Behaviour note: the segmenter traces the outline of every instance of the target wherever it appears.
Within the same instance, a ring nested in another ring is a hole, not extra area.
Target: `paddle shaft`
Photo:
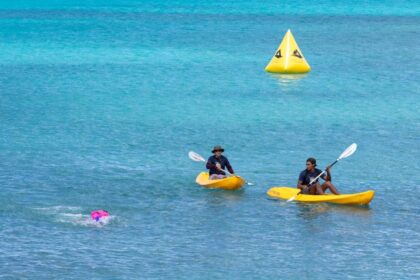
[[[344,158],[346,158],[350,156],[355,152],[357,148],[357,144],[356,143],[352,143],[349,147],[347,147],[345,151],[331,164],[326,168],[330,168],[334,165],[340,160]],[[324,170],[314,179],[310,181],[309,185],[313,184],[316,180],[325,173],[325,170]],[[301,189],[298,193],[286,201],[288,202],[293,201],[296,197],[296,196],[300,194],[302,190]]]
[[[319,179],[326,171],[327,170],[323,170],[317,177],[310,181],[309,186],[311,185]],[[335,160],[332,164],[329,165],[330,168],[334,165],[340,160],[339,159]]]
[[[238,175],[233,175],[233,174],[226,170],[219,170],[226,173],[227,175],[232,176],[236,176]],[[206,160],[202,159],[201,160],[202,162],[206,162]]]
[[[197,162],[199,161],[204,162],[208,162],[205,159],[196,153],[191,151],[189,154],[190,159]],[[231,176],[240,177],[240,176],[233,174],[226,170],[220,170],[223,171],[226,175]],[[248,185],[254,185],[253,183],[246,181],[244,182]],[[192,152],[192,156],[191,154]]]
[[[312,185],[317,180],[327,171],[325,170],[321,172],[317,177],[310,181],[309,185],[308,186]],[[288,202],[292,201],[299,195],[300,195],[302,190],[301,189],[298,193],[291,198],[286,201]],[[337,163],[340,159],[341,158],[337,159],[333,162],[333,163],[329,165],[330,168]]]

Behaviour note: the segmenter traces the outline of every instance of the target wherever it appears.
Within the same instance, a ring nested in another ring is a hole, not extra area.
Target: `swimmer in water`
[[[97,222],[103,224],[103,223],[102,219],[109,216],[109,212],[101,209],[102,210],[95,210],[91,212],[91,218]]]

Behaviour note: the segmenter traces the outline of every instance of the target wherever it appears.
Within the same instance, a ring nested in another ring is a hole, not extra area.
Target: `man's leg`
[[[210,176],[210,180],[217,180],[226,178],[226,177],[225,175],[217,174],[213,174]]]
[[[329,189],[333,194],[338,195],[339,195],[339,193],[335,186],[329,181],[327,181],[322,184],[322,190],[325,191],[327,189]]]
[[[219,179],[217,174],[213,174],[210,176],[210,180],[215,180]]]
[[[319,183],[318,181],[317,183],[313,184],[310,187],[310,191],[309,189],[310,194],[315,195],[320,195],[324,194],[323,190],[320,184]]]

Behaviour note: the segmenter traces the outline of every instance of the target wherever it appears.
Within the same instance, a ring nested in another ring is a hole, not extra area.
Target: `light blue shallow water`
[[[299,1],[287,4],[270,1],[260,4],[247,1],[202,3],[179,1],[68,1],[50,1],[17,1],[0,3],[0,279],[252,279],[420,279],[419,196],[420,85],[419,81],[420,9],[416,1],[337,2],[325,1],[315,5]],[[273,185],[294,185],[307,157],[316,156],[321,167],[325,166],[353,141],[359,144],[358,152],[333,168],[334,181],[342,192],[356,192],[374,188],[376,195],[369,208],[289,203],[268,199],[265,193]],[[206,156],[215,144],[222,144],[236,171],[257,185],[233,192],[202,189],[193,182],[203,166],[187,159],[187,152],[192,149]],[[295,79],[267,74],[263,70],[288,27],[292,30],[313,71],[304,77]],[[89,221],[89,211],[100,208],[108,209],[112,216],[107,224],[99,227]]]

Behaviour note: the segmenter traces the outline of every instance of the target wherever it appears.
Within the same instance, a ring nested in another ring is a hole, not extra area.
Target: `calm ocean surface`
[[[318,4],[308,4],[304,1],[253,1],[115,1],[37,1],[22,0],[0,2],[0,279],[420,279],[420,174],[420,6],[418,1],[323,1]],[[375,189],[376,195],[369,208],[291,203],[269,199],[265,192],[273,185],[295,185],[307,157],[315,156],[321,168],[330,163],[353,141],[359,144],[356,154],[333,167],[333,180],[341,192],[346,193]],[[207,157],[215,144],[222,144],[235,170],[256,185],[234,192],[203,189],[195,184],[195,177],[205,166],[188,160],[187,151],[193,150]],[[289,27],[313,70],[307,75],[296,79],[268,74],[262,71]],[[89,221],[90,210],[108,209],[112,216],[106,225],[98,226]]]

